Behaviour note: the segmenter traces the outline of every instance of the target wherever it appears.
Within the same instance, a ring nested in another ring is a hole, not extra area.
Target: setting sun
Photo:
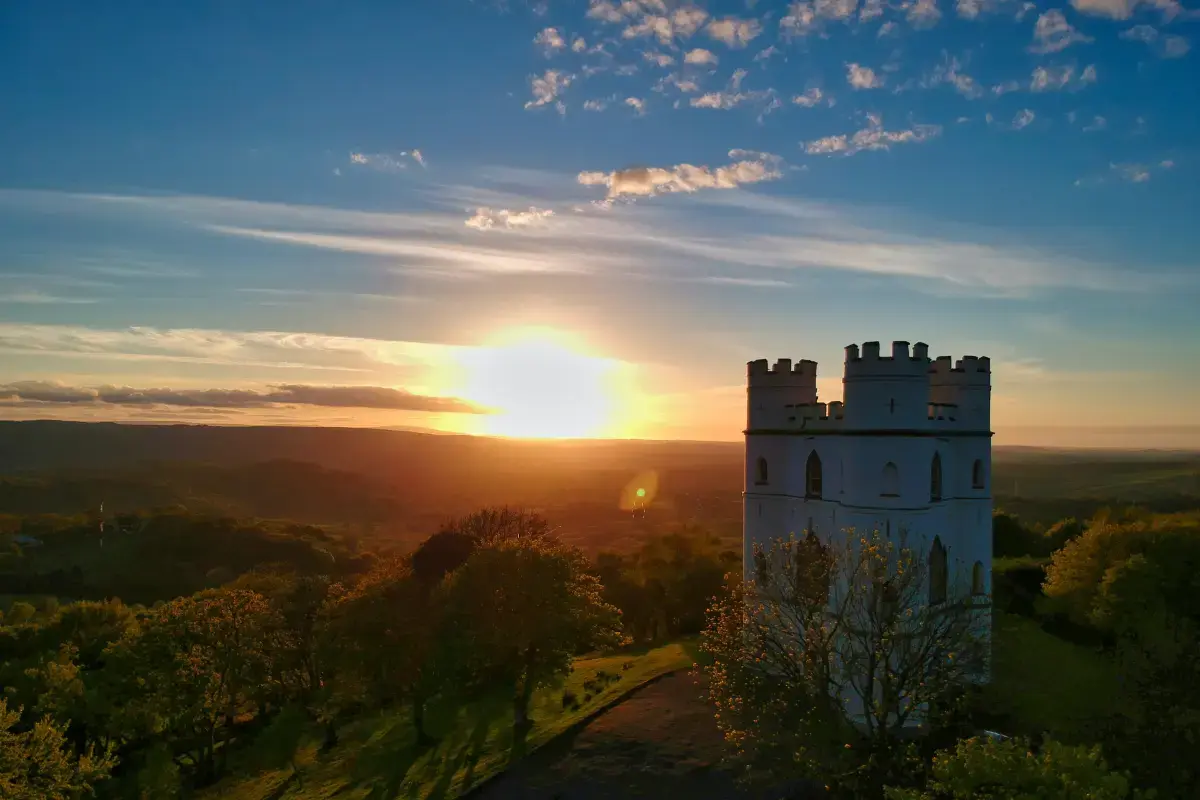
[[[615,435],[619,419],[618,408],[624,396],[620,362],[585,354],[565,333],[541,328],[516,330],[498,338],[494,344],[463,351],[457,356],[464,374],[461,388],[455,393],[496,412],[479,418],[480,432],[496,435],[533,438],[582,438]]]

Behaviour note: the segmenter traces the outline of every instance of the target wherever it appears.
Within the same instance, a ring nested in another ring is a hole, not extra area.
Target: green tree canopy
[[[514,684],[514,723],[519,727],[527,726],[529,703],[534,689],[567,673],[573,657],[591,649],[619,644],[622,640],[619,610],[602,600],[602,587],[582,552],[535,536],[500,540],[477,550],[449,580],[446,599],[451,628],[467,638],[469,657],[477,673]]]
[[[960,741],[954,749],[941,751],[933,759],[931,780],[925,789],[888,789],[887,800],[1123,800],[1131,796],[1129,777],[1109,770],[1097,747],[1068,746],[1050,740],[1035,754],[1027,741],[1015,739],[996,741],[990,738],[977,737]]]

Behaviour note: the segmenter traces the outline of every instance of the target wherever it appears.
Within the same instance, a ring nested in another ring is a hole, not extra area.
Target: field
[[[1032,619],[996,612],[993,624],[993,681],[984,694],[988,710],[1009,723],[1009,729],[1002,732],[1037,737],[1044,733],[1069,744],[1090,741],[1090,724],[1116,711],[1119,686],[1115,665],[1096,650],[1063,640],[1045,631]]]
[[[335,796],[349,800],[383,797],[455,798],[499,773],[514,760],[522,758],[637,688],[665,674],[692,666],[694,656],[686,644],[674,643],[656,648],[581,659],[563,686],[536,692],[531,716],[535,725],[523,741],[514,741],[511,702],[507,696],[495,696],[458,710],[430,709],[430,731],[439,741],[434,747],[421,751],[415,748],[409,717],[404,709],[359,719],[339,732],[340,744],[326,756],[317,755],[318,738],[315,734],[306,741],[298,758],[299,778],[289,767],[257,774],[250,779],[227,779],[199,796],[213,800],[313,800]],[[582,685],[602,671],[620,678],[592,696],[577,709],[563,709],[563,691],[571,691],[581,700],[590,693]]]

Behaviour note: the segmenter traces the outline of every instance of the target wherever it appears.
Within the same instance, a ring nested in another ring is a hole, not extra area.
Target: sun
[[[478,419],[480,433],[523,438],[591,438],[617,435],[623,392],[621,363],[587,354],[563,332],[541,328],[528,328],[506,333],[487,346],[462,350],[458,356],[464,378],[456,394],[495,411]]]

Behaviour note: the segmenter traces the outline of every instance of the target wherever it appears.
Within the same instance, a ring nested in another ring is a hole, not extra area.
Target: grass
[[[450,798],[459,796],[504,770],[507,766],[654,678],[691,665],[694,657],[688,643],[674,643],[650,649],[645,648],[578,660],[561,686],[539,690],[533,698],[531,715],[534,725],[521,742],[514,739],[511,700],[503,694],[460,708],[429,708],[427,719],[429,731],[438,739],[433,747],[417,749],[407,709],[385,712],[358,720],[339,730],[339,745],[328,754],[318,755],[319,738],[315,732],[306,737],[296,760],[301,774],[295,776],[290,768],[257,771],[251,763],[235,766],[236,774],[198,795],[205,800],[318,800],[335,796],[342,800],[381,800],[385,798]],[[594,680],[600,670],[620,678],[596,688]],[[578,707],[564,707],[563,694],[569,691],[580,701]],[[250,762],[249,752],[241,757]]]
[[[1093,722],[1116,711],[1119,684],[1115,665],[1099,651],[1065,641],[1043,630],[1034,620],[996,611],[993,630],[993,680],[984,693],[988,710],[1008,720],[1015,729],[1004,732],[1037,737],[1044,732],[1067,743],[1086,743],[1094,738]]]

